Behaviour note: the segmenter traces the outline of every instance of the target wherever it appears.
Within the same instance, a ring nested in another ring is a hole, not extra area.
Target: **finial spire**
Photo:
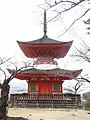
[[[47,31],[47,27],[46,14],[46,10],[44,10],[44,35],[46,35]]]

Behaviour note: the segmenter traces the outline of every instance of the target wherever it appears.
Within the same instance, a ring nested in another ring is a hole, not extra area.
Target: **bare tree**
[[[22,72],[22,70],[30,66],[30,63],[25,64],[25,62],[23,66],[24,67],[19,67],[19,69],[17,65],[11,62],[11,59],[4,59],[0,58],[0,62],[1,60],[0,65],[0,66],[4,64],[6,64],[6,62],[9,62],[9,66],[10,64],[14,66],[14,70],[12,71],[10,76],[7,76],[7,74],[5,70],[4,71],[2,67],[1,66],[0,70],[2,73],[3,75],[4,73],[4,78],[3,83],[0,83],[0,90],[1,94],[0,99],[0,120],[2,119],[2,120],[6,119],[6,115],[8,103],[8,97],[10,88],[9,84],[12,79],[16,77],[14,76],[18,75],[16,74]]]
[[[70,85],[70,82],[68,86],[67,84],[67,87],[64,88],[65,92],[72,93],[73,94],[77,94],[81,92],[82,91],[81,87],[85,84],[80,80],[77,80],[76,78],[75,83],[71,83]]]
[[[48,6],[47,5],[47,10],[52,9],[55,13],[56,11],[56,14],[51,20],[55,19],[59,17],[66,12],[67,12],[77,7],[84,7],[85,4],[90,4],[90,0],[45,0],[45,2]],[[79,16],[77,20],[74,21],[76,21],[83,17],[89,10],[90,12],[90,8],[87,7],[87,8],[84,13],[80,16]]]
[[[75,18],[69,26],[70,27],[66,28],[66,30],[62,33],[60,33],[62,34],[58,36],[60,36],[64,35],[77,21],[86,15],[86,12],[87,14],[89,10],[90,12],[90,6],[89,8],[90,0],[45,0],[46,6],[46,10],[52,10],[54,14],[54,16],[47,21],[49,22],[55,20],[55,21],[59,19],[60,17],[61,19],[61,16],[65,14],[66,16],[66,12],[67,14],[70,10],[71,11],[75,12],[76,15],[79,11],[77,10],[80,10],[81,7],[83,11],[84,12],[80,13],[80,15]],[[70,14],[70,17],[72,17],[69,12],[68,17]]]
[[[89,65],[90,61],[90,49],[88,45],[83,41],[84,45],[83,43],[83,49],[80,49],[76,48],[76,52],[72,55],[72,57],[76,57],[79,61],[84,62],[82,63],[87,62]],[[90,83],[90,76],[89,78],[88,74],[83,74],[85,75],[79,75],[81,76],[76,78],[77,80],[81,80],[82,82],[86,81],[86,82]],[[89,67],[89,66],[88,65],[88,67]]]
[[[89,65],[90,61],[90,46],[89,45],[85,43],[86,42],[82,40],[82,49],[80,49],[76,48],[76,53],[75,51],[74,55],[71,56],[73,56],[80,60],[80,61],[84,62],[88,62]],[[84,75],[82,76],[82,75],[76,79],[79,80],[85,81],[89,83],[90,83],[90,79],[89,75]],[[87,32],[89,36],[90,34],[90,17],[88,20],[84,21],[84,24],[87,25],[87,28],[86,28],[88,32]]]

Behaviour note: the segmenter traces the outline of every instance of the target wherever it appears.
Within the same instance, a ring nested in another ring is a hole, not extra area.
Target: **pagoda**
[[[50,69],[37,69],[36,67],[32,67],[32,68],[22,70],[20,73],[17,73],[16,78],[20,79],[21,80],[26,80],[28,85],[28,93],[43,94],[61,94],[63,93],[63,89],[62,86],[64,81],[67,80],[71,80],[75,78],[80,74],[82,70],[66,70],[58,68],[58,67]],[[56,65],[57,67],[57,61],[56,63],[55,59],[64,58],[68,52],[71,46],[73,41],[66,42],[60,41],[55,40],[48,37],[47,34],[47,28],[46,13],[46,9],[44,12],[44,24],[43,22],[44,28],[44,34],[42,38],[36,40],[23,42],[19,41],[17,41],[18,44],[21,49],[25,55],[26,57],[35,59],[34,64],[37,65],[48,64],[52,65]],[[10,74],[12,71],[13,70],[9,70]]]

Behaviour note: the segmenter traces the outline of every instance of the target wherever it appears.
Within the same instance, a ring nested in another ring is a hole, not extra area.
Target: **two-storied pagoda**
[[[21,71],[23,72],[17,74],[16,77],[17,78],[21,80],[26,80],[28,85],[28,93],[46,94],[62,94],[63,92],[62,87],[62,83],[63,85],[64,80],[69,80],[73,79],[78,76],[81,72],[81,70],[66,70],[58,68],[57,67],[52,69],[48,69],[46,70],[44,69],[42,70],[34,67],[30,69],[25,70]],[[41,38],[36,40],[24,42],[18,41],[17,42],[19,45],[21,49],[27,57],[31,58],[35,58],[36,59],[35,64],[39,65],[42,64],[49,64],[51,65],[56,63],[55,60],[55,59],[62,58],[66,55],[70,48],[72,44],[72,41],[66,42],[59,41],[52,39],[47,36],[47,28],[46,15],[46,11],[44,11],[44,36]],[[10,69],[9,72],[12,72]]]

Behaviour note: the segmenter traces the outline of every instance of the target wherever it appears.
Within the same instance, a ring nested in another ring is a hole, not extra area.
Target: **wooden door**
[[[39,94],[51,94],[52,92],[52,84],[48,83],[40,83],[39,86],[38,90],[39,88]]]

